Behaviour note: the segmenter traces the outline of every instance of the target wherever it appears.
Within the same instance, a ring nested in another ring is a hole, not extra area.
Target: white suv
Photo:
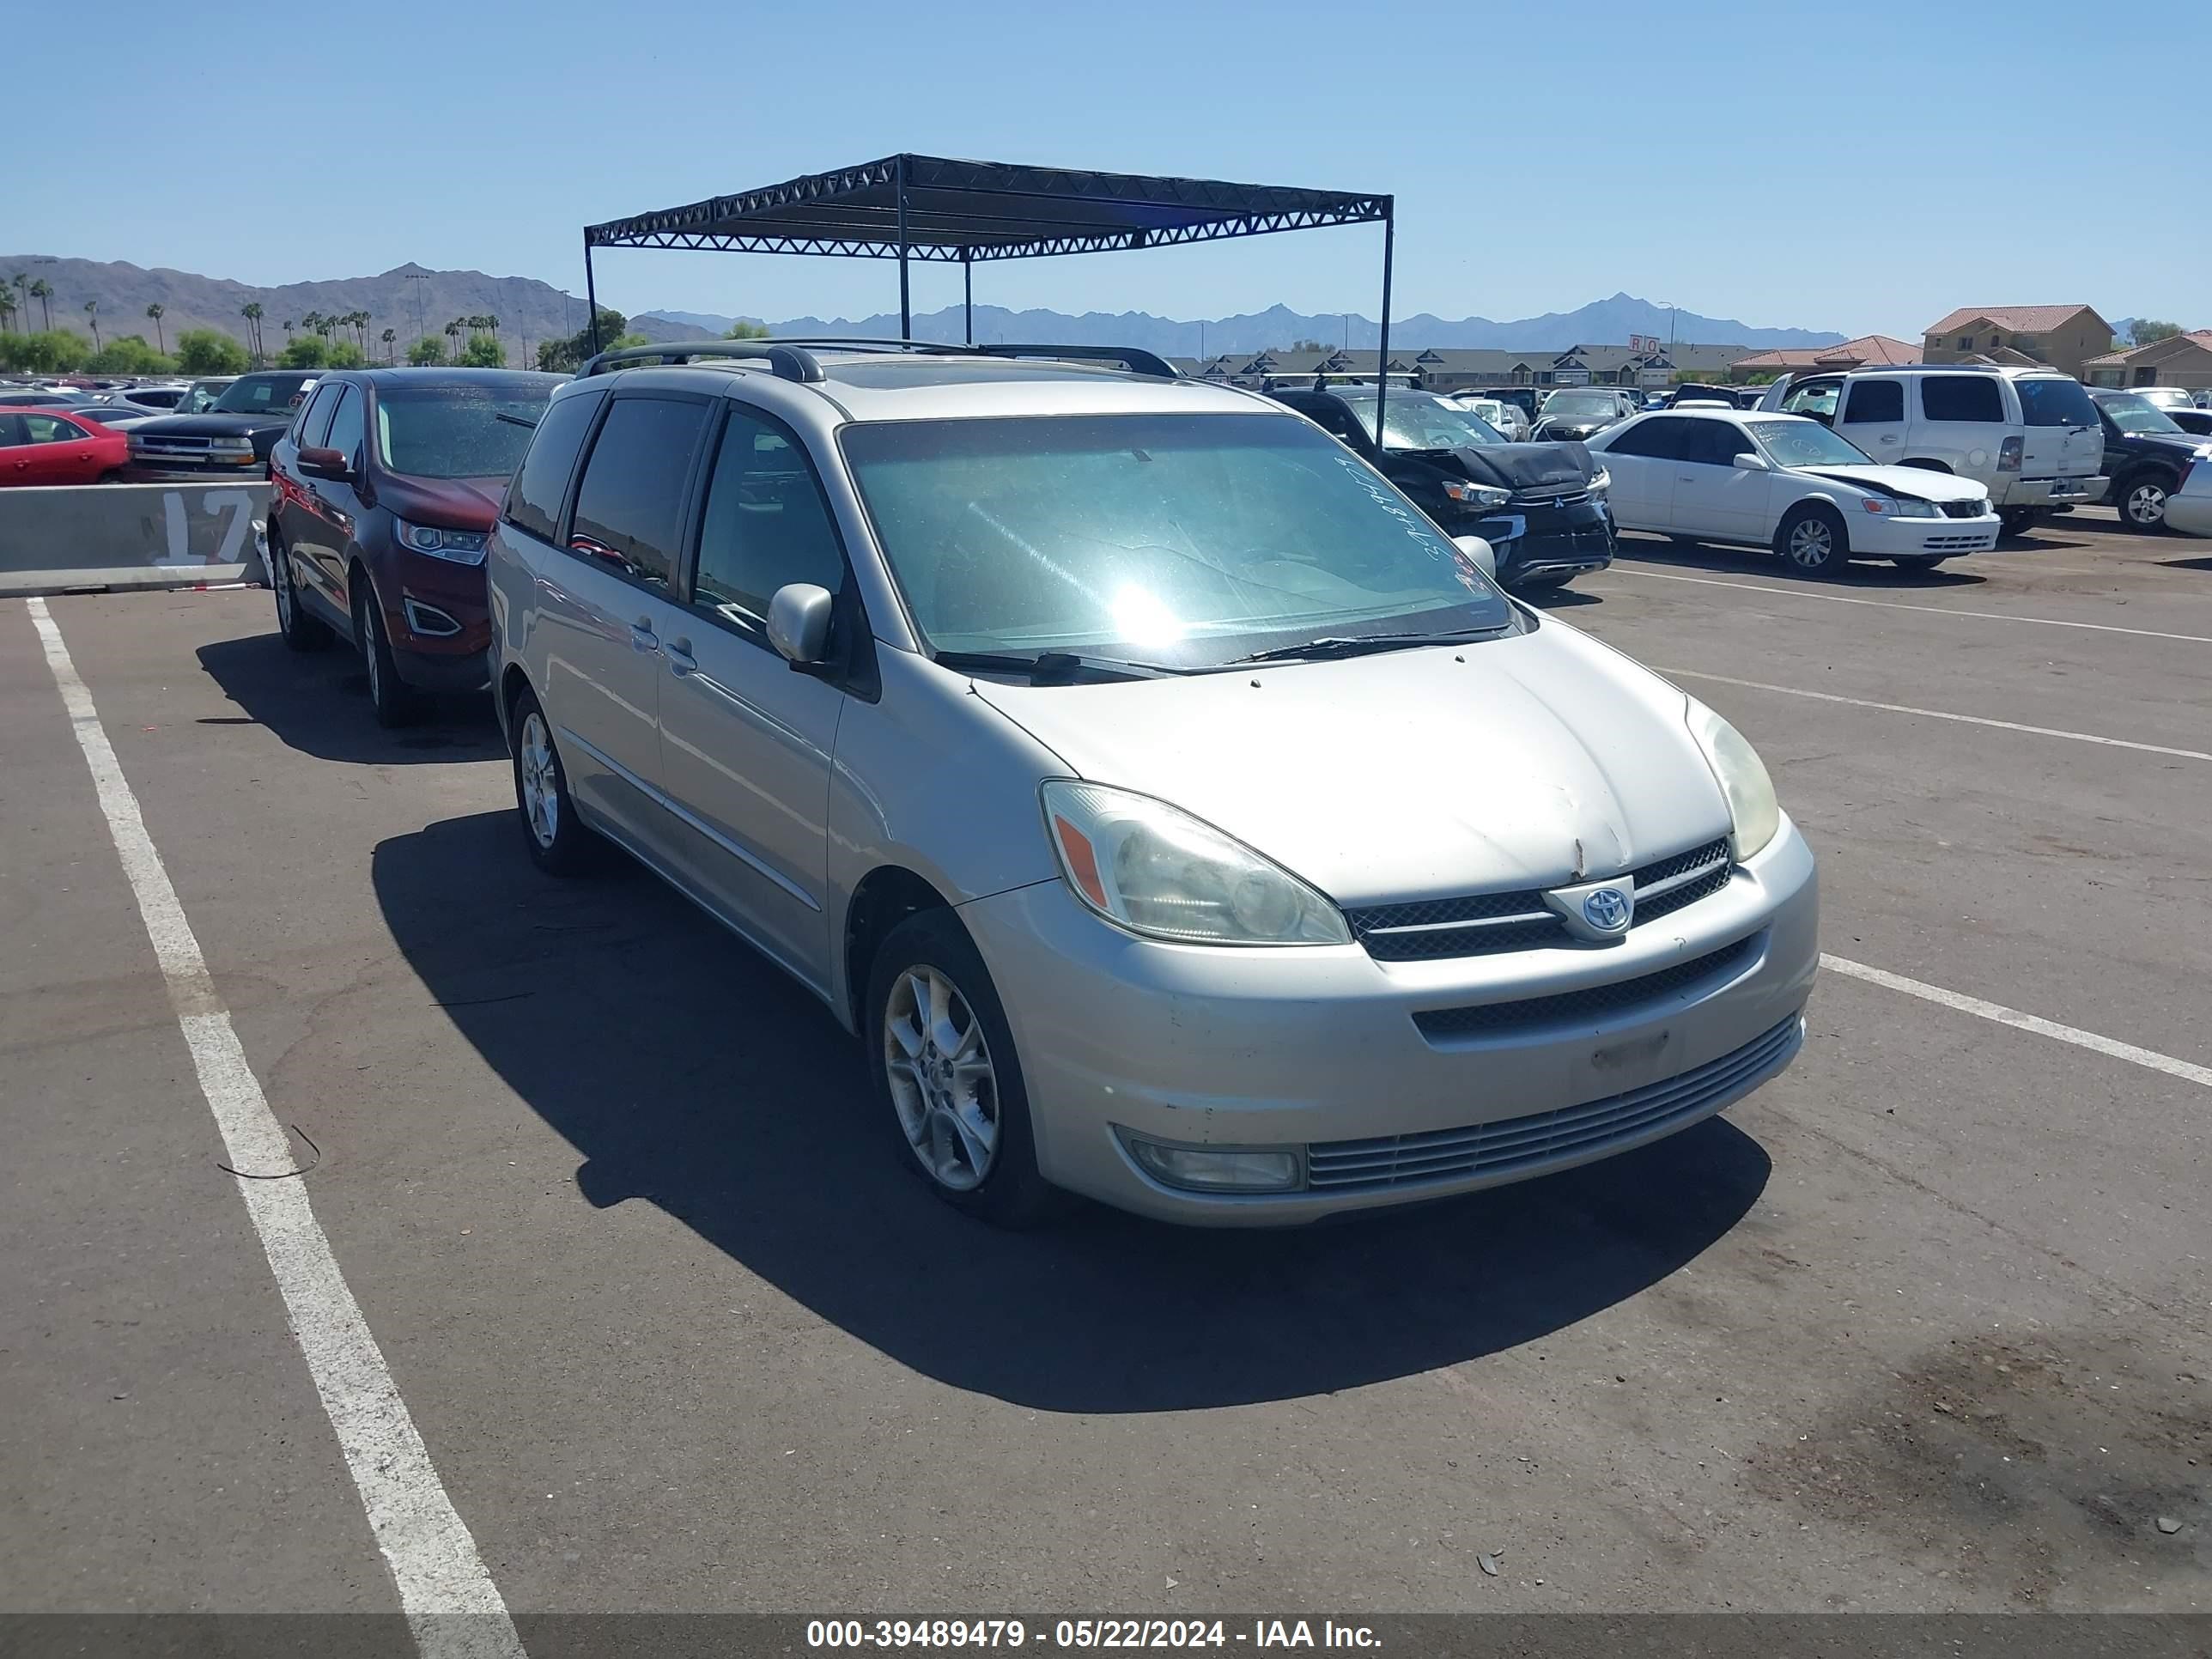
[[[1759,406],[1763,410],[1802,415],[1827,424],[1879,462],[1950,472],[1985,485],[2008,532],[2018,533],[2051,509],[2102,500],[2108,481],[2100,475],[2104,442],[2096,409],[2078,381],[2049,368],[1922,365],[1784,378],[1768,388]]]

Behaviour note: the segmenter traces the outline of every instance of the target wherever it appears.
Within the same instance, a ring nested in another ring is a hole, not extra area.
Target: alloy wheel
[[[942,971],[919,963],[893,981],[884,1013],[883,1056],[893,1104],[910,1148],[933,1180],[955,1193],[973,1191],[991,1174],[1000,1139],[1000,1118],[994,1068],[982,1027],[965,997]]]
[[[550,849],[560,829],[560,808],[556,763],[549,733],[541,715],[534,710],[526,717],[520,738],[520,772],[524,809],[532,835],[540,847]]]
[[[272,546],[270,562],[272,568],[271,580],[281,626],[289,632],[293,624],[294,597],[289,555],[280,543]]]
[[[1829,562],[1834,552],[1834,537],[1832,528],[1825,520],[1816,517],[1807,517],[1794,526],[1787,542],[1788,555],[1795,563],[1809,569],[1819,568]]]
[[[2131,522],[2144,528],[2154,528],[2163,524],[2166,512],[2167,491],[2156,483],[2144,482],[2137,484],[2129,491],[2125,502],[2125,513]]]

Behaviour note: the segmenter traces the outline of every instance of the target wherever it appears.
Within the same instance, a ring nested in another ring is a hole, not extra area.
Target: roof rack
[[[577,371],[580,379],[630,363],[680,364],[700,359],[763,359],[778,378],[802,383],[820,383],[825,377],[813,348],[939,356],[983,356],[1115,362],[1137,374],[1168,379],[1181,378],[1177,370],[1158,354],[1133,348],[1083,345],[992,343],[970,346],[865,337],[811,336],[792,337],[672,342],[609,349],[593,356]]]

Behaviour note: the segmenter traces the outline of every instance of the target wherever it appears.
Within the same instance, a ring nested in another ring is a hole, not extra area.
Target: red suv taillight
[[[2023,465],[2024,438],[2018,436],[2008,436],[2002,441],[1996,468],[2001,472],[2019,472]]]

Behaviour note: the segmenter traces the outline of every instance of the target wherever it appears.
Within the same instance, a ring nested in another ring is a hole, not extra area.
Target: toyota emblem
[[[1583,915],[1591,927],[1603,933],[1618,933],[1626,929],[1631,914],[1630,901],[1620,889],[1609,886],[1598,889],[1586,896],[1582,905]]]

